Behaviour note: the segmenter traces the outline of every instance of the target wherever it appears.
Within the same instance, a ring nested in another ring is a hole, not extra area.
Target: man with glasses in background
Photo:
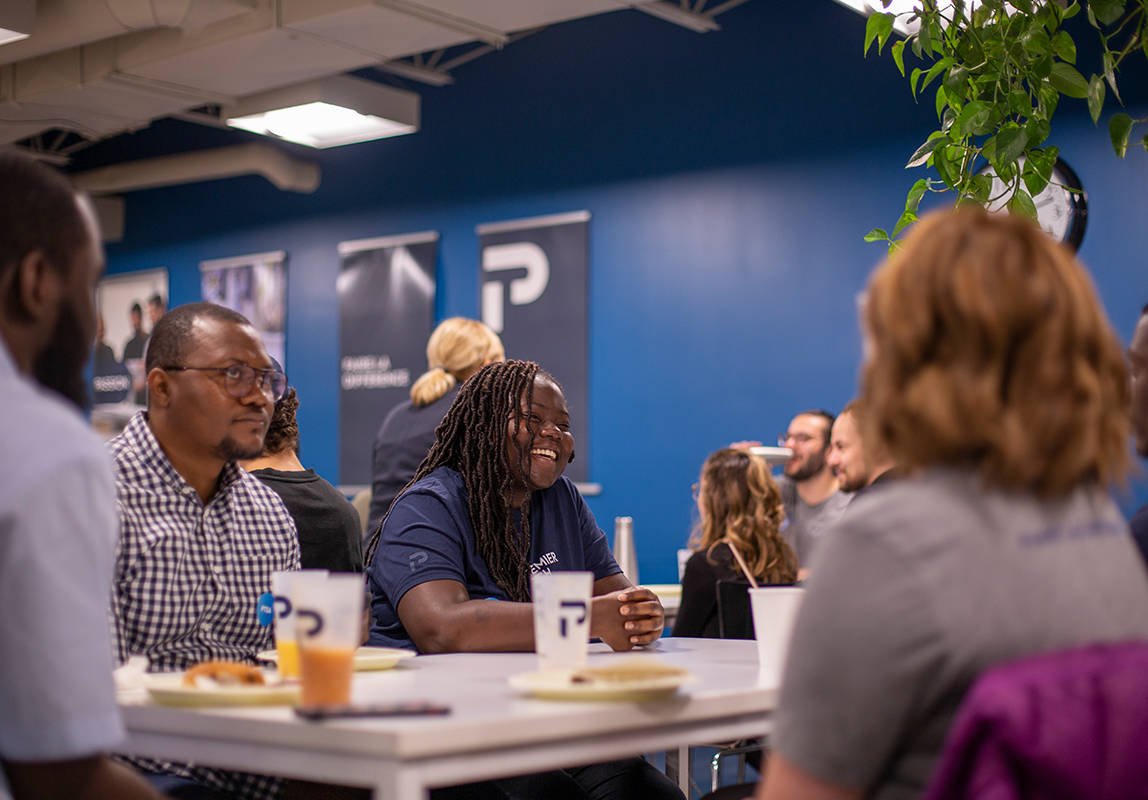
[[[293,519],[277,495],[236,463],[260,455],[274,405],[286,389],[286,376],[276,368],[248,319],[233,311],[210,303],[192,303],[168,311],[153,328],[146,356],[148,404],[109,445],[115,460],[120,532],[112,596],[115,655],[120,662],[132,655],[147,655],[152,671],[180,670],[209,659],[254,662],[255,654],[272,646],[271,630],[256,621],[259,596],[269,590],[272,572],[299,568],[299,548]],[[257,798],[278,796],[278,782],[269,778],[132,758],[159,789],[173,794],[205,787],[219,792]]]
[[[806,574],[819,538],[841,515],[850,500],[849,496],[839,491],[838,482],[826,460],[834,416],[823,410],[808,410],[800,413],[793,418],[787,430],[778,437],[778,445],[793,449],[793,454],[784,466],[783,475],[777,479],[783,502],[787,521],[783,534],[797,555],[802,577]]]

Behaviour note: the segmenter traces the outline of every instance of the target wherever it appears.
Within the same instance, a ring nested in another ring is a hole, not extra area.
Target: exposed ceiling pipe
[[[33,35],[26,39],[0,47],[0,66],[99,41],[131,32],[162,27],[175,27],[183,24],[194,4],[244,8],[250,0],[145,0],[56,0],[52,2],[39,2]]]
[[[317,164],[293,157],[266,143],[249,143],[235,146],[203,150],[118,164],[73,174],[70,178],[76,187],[98,195],[124,192],[226,178],[249,174],[259,174],[281,190],[306,193],[314,192],[319,187],[321,171]]]

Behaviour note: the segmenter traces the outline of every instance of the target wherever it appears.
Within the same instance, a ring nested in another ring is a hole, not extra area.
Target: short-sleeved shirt
[[[403,402],[389,412],[380,427],[374,442],[372,458],[372,495],[368,514],[367,533],[372,534],[393,501],[411,479],[435,442],[435,430],[452,404],[458,392],[456,385],[437,401],[424,406],[416,406],[410,401]]]
[[[256,653],[272,646],[271,628],[258,624],[258,598],[270,589],[272,571],[299,569],[299,545],[293,520],[277,494],[232,461],[223,467],[215,494],[204,504],[195,489],[175,470],[152,433],[145,412],[137,412],[122,434],[108,443],[117,466],[116,481],[120,519],[120,541],[116,556],[112,603],[117,657],[122,660],[133,654],[147,655],[154,671],[180,670],[204,660],[254,661]],[[135,758],[130,762],[144,769],[189,777],[218,790],[252,798],[275,798],[280,792],[280,781],[266,777]]]
[[[397,607],[405,593],[416,586],[432,580],[452,580],[464,584],[471,599],[508,600],[507,595],[492,578],[484,559],[479,554],[467,504],[467,493],[462,475],[448,467],[440,467],[404,492],[385,521],[375,557],[368,570],[373,616],[370,644],[410,648],[415,646],[398,617]],[[528,556],[532,572],[571,571],[592,571],[595,581],[621,572],[610,551],[605,536],[573,483],[563,475],[552,487],[532,492],[529,505],[531,540]]]
[[[773,748],[797,767],[827,782],[864,791],[866,797],[895,800],[919,797],[925,789],[952,720],[969,686],[986,670],[1005,661],[1094,642],[1148,638],[1148,578],[1133,545],[1127,524],[1105,491],[1082,486],[1058,501],[1041,500],[1029,494],[986,489],[975,473],[957,470],[935,470],[897,480],[857,499],[825,541],[798,617],[786,665],[773,735]]]
[[[815,552],[823,536],[841,516],[853,497],[837,490],[820,503],[811,505],[802,500],[795,481],[783,474],[775,478],[780,491],[786,516],[786,522],[782,535],[794,550],[800,567],[805,568],[810,566]]]
[[[301,565],[303,569],[326,569],[333,572],[362,572],[362,526],[357,512],[344,495],[311,469],[287,471],[265,468],[250,472],[280,496],[295,521],[301,550]]]
[[[124,732],[116,702],[112,674],[113,662],[106,608],[117,531],[111,462],[100,440],[92,433],[76,408],[17,373],[4,340],[0,339],[0,393],[5,408],[0,417],[0,610],[0,759],[35,762],[69,760],[106,752],[122,740]],[[0,798],[9,799],[8,787],[0,767]]]

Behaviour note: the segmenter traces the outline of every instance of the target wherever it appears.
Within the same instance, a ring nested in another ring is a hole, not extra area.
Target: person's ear
[[[148,393],[147,394],[149,407],[166,408],[171,404],[172,383],[170,375],[164,370],[158,367],[154,367],[149,372],[146,380]]]
[[[33,250],[23,257],[13,275],[10,295],[17,305],[17,311],[32,322],[51,320],[53,324],[59,312],[59,306],[62,294],[63,276],[50,264],[41,250]]]
[[[573,463],[575,459],[575,452],[572,448],[570,456],[567,463]]]

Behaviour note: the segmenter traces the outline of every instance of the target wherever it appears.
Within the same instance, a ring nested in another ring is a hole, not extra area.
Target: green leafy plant
[[[1062,97],[1085,99],[1094,124],[1098,123],[1109,92],[1122,104],[1116,74],[1124,59],[1138,52],[1148,59],[1148,0],[984,0],[978,4],[960,0],[923,0],[915,10],[901,14],[873,13],[867,21],[863,53],[867,56],[874,43],[881,54],[892,35],[898,17],[917,29],[906,38],[894,41],[888,50],[901,75],[907,77],[913,97],[919,101],[931,90],[939,125],[911,156],[905,167],[931,166],[937,175],[916,180],[908,192],[904,210],[891,231],[875,227],[865,237],[866,241],[887,241],[893,250],[898,235],[917,218],[919,205],[927,192],[954,192],[956,201],[1003,207],[1035,219],[1034,197],[1048,185],[1059,150],[1048,144],[1052,120]],[[1097,70],[1086,79],[1076,63],[1077,45],[1063,24],[1082,11],[1099,37],[1101,60]],[[1109,136],[1117,156],[1125,157],[1134,126],[1148,122],[1148,118],[1134,119],[1125,113],[1115,113],[1109,121]],[[991,176],[979,172],[985,163],[991,164],[1004,186],[995,190]],[[906,49],[920,65],[906,71]],[[1148,151],[1147,134],[1139,143]],[[882,0],[886,10],[892,0]]]

